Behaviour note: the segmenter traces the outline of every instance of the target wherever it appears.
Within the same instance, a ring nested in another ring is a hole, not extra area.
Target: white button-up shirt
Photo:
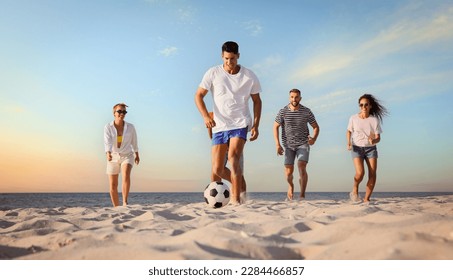
[[[104,130],[104,142],[105,152],[109,152],[122,154],[126,155],[131,153],[138,152],[138,147],[137,136],[136,131],[134,125],[130,123],[124,122],[124,126],[122,142],[120,148],[117,147],[117,131],[114,125],[114,121],[113,121],[105,125]]]

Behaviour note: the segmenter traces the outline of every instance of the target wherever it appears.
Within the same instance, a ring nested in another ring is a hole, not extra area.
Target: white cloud
[[[283,61],[281,56],[279,55],[272,55],[267,57],[261,62],[256,64],[255,64],[251,67],[258,76],[263,76],[271,72],[276,66],[281,65]]]
[[[179,0],[143,0],[152,6],[163,7],[168,8],[172,12],[175,17],[172,19],[178,19],[181,23],[185,24],[184,23],[192,24],[196,16],[197,9],[190,6],[185,7],[181,7],[183,3]]]
[[[196,10],[194,8],[190,7],[185,7],[187,8],[181,8],[177,10],[178,17],[181,22],[185,23],[189,23],[189,24],[193,23],[193,21],[195,17]]]
[[[351,65],[354,61],[354,57],[350,54],[344,54],[328,55],[322,54],[308,62],[307,66],[297,70],[292,75],[294,80],[298,80],[300,79],[304,80],[313,78],[318,77],[323,75],[334,71],[343,69]]]
[[[423,19],[405,19],[391,26],[379,34],[374,38],[362,44],[357,50],[359,53],[377,56],[395,52],[413,47],[425,46],[434,44],[451,39],[453,38],[453,7],[442,12]]]
[[[437,95],[449,90],[451,77],[453,77],[453,71],[448,71],[439,73],[423,74],[400,79],[387,81],[376,85],[371,85],[368,92],[373,94],[378,91],[379,97],[389,103],[399,102],[399,103],[422,98],[428,96]],[[346,89],[330,92],[318,97],[311,97],[304,100],[304,92],[302,91],[303,100],[302,102],[318,114],[331,113],[335,110],[341,110],[341,108],[349,108],[350,105],[356,103],[358,97],[365,93],[364,88],[348,88]],[[436,87],[436,91],[429,90]]]
[[[256,36],[257,36],[261,34],[263,30],[263,28],[259,20],[251,20],[246,22],[245,22],[242,24],[245,30],[251,34],[249,35]]]
[[[341,90],[328,93],[319,97],[312,97],[306,100],[306,102],[303,98],[303,102],[308,106],[318,113],[322,113],[331,112],[333,109],[345,104],[353,104],[355,99],[362,93],[357,89],[347,89],[345,90]],[[302,96],[304,99],[304,94],[302,91]]]
[[[306,80],[323,76],[334,72],[343,71],[349,67],[356,66],[366,65],[372,60],[401,51],[427,47],[438,46],[442,43],[449,42],[453,39],[453,8],[448,8],[436,13],[421,17],[413,17],[410,15],[389,26],[375,36],[368,40],[350,47],[346,50],[330,49],[325,50],[317,55],[302,67],[294,70],[291,76],[293,80]]]
[[[172,47],[168,47],[164,49],[159,51],[159,54],[164,56],[167,57],[174,55],[176,55],[178,51],[178,48],[173,46]]]

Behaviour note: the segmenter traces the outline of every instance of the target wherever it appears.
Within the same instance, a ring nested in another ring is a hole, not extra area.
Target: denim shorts
[[[287,165],[294,165],[294,164],[296,157],[298,161],[303,161],[308,162],[309,159],[310,147],[308,144],[305,144],[300,146],[295,149],[287,148],[285,148],[284,160],[284,164]]]
[[[245,140],[247,139],[248,128],[247,127],[245,128],[235,129],[231,130],[218,132],[213,134],[212,139],[212,145],[228,144],[230,139],[238,137],[241,138]]]
[[[376,146],[364,147],[360,147],[353,145],[352,147],[351,154],[352,158],[370,159],[371,158],[378,158],[378,152]]]

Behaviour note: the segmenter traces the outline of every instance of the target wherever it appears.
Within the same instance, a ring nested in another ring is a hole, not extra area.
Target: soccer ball
[[[228,204],[230,199],[230,190],[227,184],[226,184],[222,182],[214,182],[216,181],[212,182],[205,188],[204,193],[204,198],[207,204],[212,207],[215,208],[219,208],[224,206]]]

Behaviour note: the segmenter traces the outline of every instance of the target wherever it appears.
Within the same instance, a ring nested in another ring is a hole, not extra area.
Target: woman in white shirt
[[[128,197],[130,189],[130,178],[132,167],[134,163],[139,164],[140,160],[138,151],[137,136],[135,128],[131,123],[127,123],[124,119],[127,113],[126,109],[127,105],[123,103],[117,103],[113,108],[114,121],[111,122],[105,125],[104,130],[104,145],[107,158],[107,173],[109,178],[110,194],[113,206],[119,206],[118,187],[118,181],[120,171],[122,176],[122,190],[123,206],[128,205]]]
[[[380,142],[381,126],[382,118],[388,114],[387,109],[378,102],[380,101],[370,94],[365,94],[359,98],[360,112],[351,116],[349,120],[347,132],[346,136],[347,140],[347,147],[351,152],[355,169],[355,173],[353,187],[350,197],[352,201],[357,202],[361,201],[358,192],[359,185],[363,179],[365,173],[364,168],[364,160],[368,168],[368,179],[364,202],[369,202],[376,182],[377,170],[377,162],[378,154],[376,144]]]

